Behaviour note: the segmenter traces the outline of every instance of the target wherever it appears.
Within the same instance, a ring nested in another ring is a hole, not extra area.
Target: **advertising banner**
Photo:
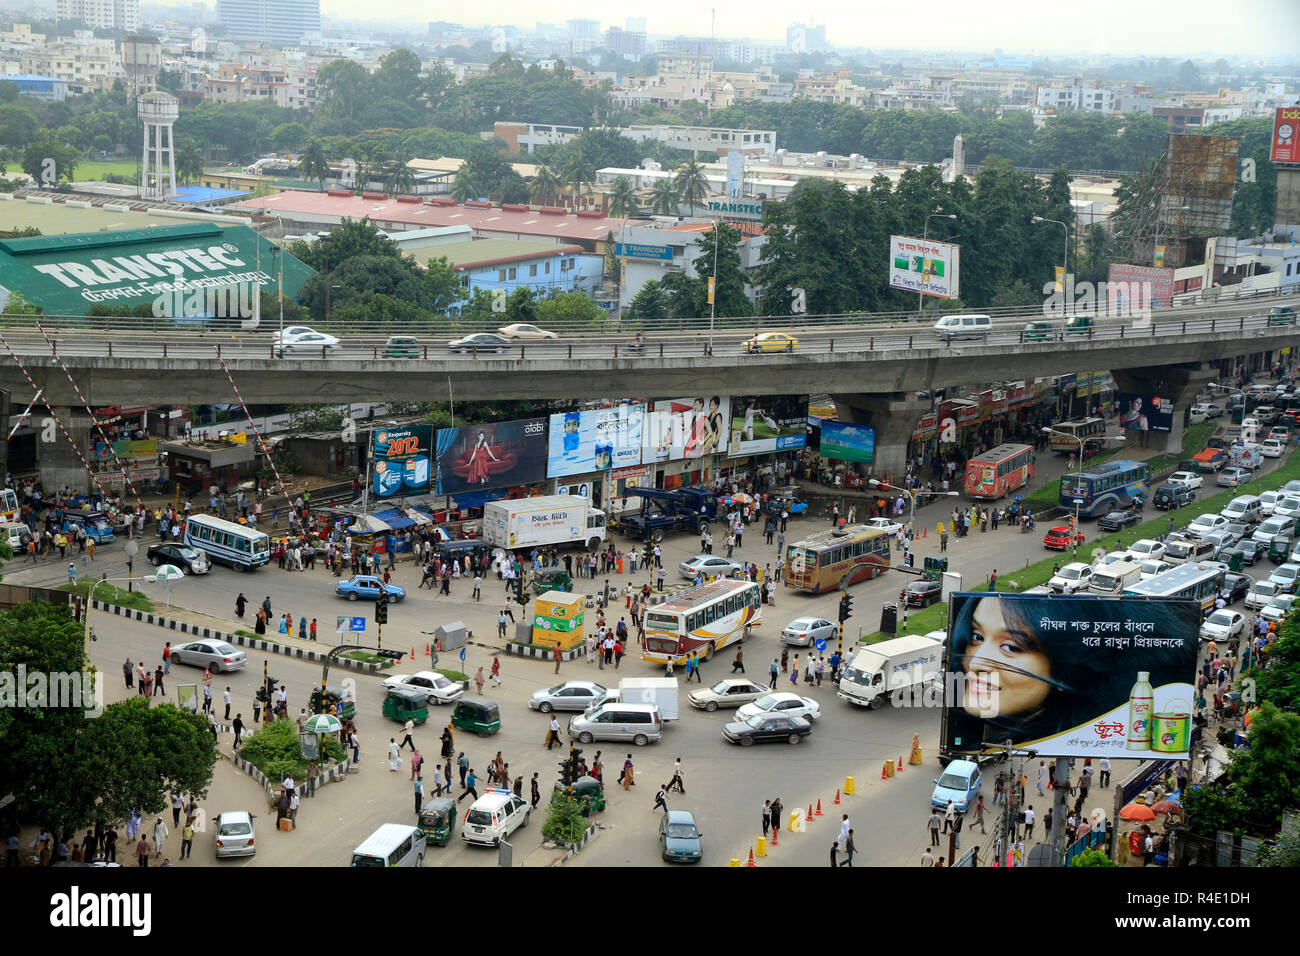
[[[890,287],[910,292],[918,292],[944,299],[956,299],[959,295],[959,270],[960,246],[953,244],[902,236],[890,236]]]
[[[1300,107],[1281,107],[1276,110],[1272,139],[1271,161],[1275,163],[1300,163],[1300,145],[1297,141],[1297,134],[1300,130]]]
[[[1106,287],[1107,299],[1107,315],[1124,315],[1136,313],[1152,307],[1170,306],[1172,296],[1175,269],[1113,263],[1109,267]]]
[[[672,248],[667,245],[657,245],[617,242],[615,251],[617,257],[632,259],[642,259],[668,261],[672,259]]]
[[[945,752],[977,753],[986,742],[1033,750],[1041,757],[1121,757],[1139,759],[1187,759],[1199,641],[1200,605],[1193,600],[1084,597],[1048,597],[1010,594],[958,593],[952,597],[943,728]]]
[[[428,493],[430,489],[433,458],[433,425],[417,425],[405,427],[377,429],[374,433],[371,492],[379,498],[387,498]]]
[[[614,407],[554,414],[550,416],[547,476],[552,478],[601,472],[613,468],[635,466],[641,464],[645,407],[640,404],[624,404]]]
[[[806,443],[808,410],[807,396],[735,396],[731,398],[731,415],[729,453],[731,457],[768,453],[804,447]]]
[[[857,462],[870,464],[874,462],[874,427],[855,425],[831,420],[823,420],[821,425],[820,446],[820,453],[823,457],[850,462]]]
[[[657,400],[650,403],[643,431],[643,447],[642,460],[646,464],[681,459],[699,459],[706,455],[726,453],[729,439],[730,398],[716,395],[672,400]]]
[[[534,418],[509,422],[438,429],[437,437],[436,494],[445,494],[529,484],[545,480],[547,459],[546,418]]]
[[[112,459],[114,454],[121,460],[132,458],[149,458],[156,457],[157,451],[157,444],[156,439],[146,439],[142,440],[123,440],[111,442],[111,450],[109,443],[96,442],[94,446],[94,458],[98,461],[107,461]]]
[[[1119,424],[1122,429],[1169,432],[1173,426],[1174,405],[1172,399],[1166,397],[1128,393],[1118,393],[1117,398],[1120,410]]]

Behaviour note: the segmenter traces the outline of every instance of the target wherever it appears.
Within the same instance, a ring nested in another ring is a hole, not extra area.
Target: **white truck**
[[[617,689],[606,695],[605,700],[616,700],[626,703],[640,703],[657,705],[662,720],[677,720],[679,715],[677,693],[679,684],[675,678],[625,678],[620,681]]]
[[[850,664],[842,674],[837,696],[851,703],[876,709],[886,705],[891,694],[897,691],[905,691],[941,678],[944,632],[937,631],[921,635],[906,635],[863,647],[857,650]]]
[[[606,514],[592,506],[589,499],[578,496],[551,495],[491,501],[484,505],[483,538],[489,545],[503,548],[507,550],[577,544],[595,550],[606,539]]]

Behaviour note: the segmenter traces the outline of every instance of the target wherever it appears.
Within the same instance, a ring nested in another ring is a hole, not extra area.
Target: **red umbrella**
[[[1139,822],[1147,822],[1155,819],[1155,813],[1152,808],[1144,804],[1134,802],[1127,805],[1119,812],[1122,818]]]
[[[1181,812],[1181,807],[1177,804],[1169,800],[1161,800],[1153,805],[1151,808],[1154,812],[1164,814],[1176,814]]]

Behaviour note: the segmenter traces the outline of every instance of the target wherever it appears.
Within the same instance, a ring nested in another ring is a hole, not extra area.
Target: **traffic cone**
[[[817,802],[815,814],[817,816],[823,815],[823,811],[822,811],[820,803],[820,799],[818,799]]]
[[[833,805],[840,805],[841,803],[840,790],[837,789],[835,795],[833,802]]]
[[[414,662],[415,656],[415,651],[414,647],[411,648],[410,659],[413,663]]]
[[[747,867],[756,867],[757,865],[755,861],[753,848],[751,847],[749,850],[748,862],[744,865]]]
[[[923,526],[923,530],[922,539],[928,538],[928,527]]]
[[[810,823],[813,819],[814,813],[812,804],[810,804],[808,810],[807,814],[804,818],[806,822]]]
[[[771,846],[776,848],[779,844],[778,835],[778,829],[774,828],[771,832],[772,833],[771,840]]]
[[[881,780],[888,780],[890,776],[889,771],[890,765],[890,761],[885,761],[882,767]]]
[[[901,773],[904,768],[904,762],[902,756],[900,755],[897,761],[896,772]]]
[[[426,647],[425,656],[431,656],[431,644],[426,643]]]
[[[845,777],[844,792],[846,796],[855,794],[855,778],[851,776]]]

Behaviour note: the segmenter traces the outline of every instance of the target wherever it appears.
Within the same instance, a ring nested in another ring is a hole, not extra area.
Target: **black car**
[[[1224,579],[1224,586],[1221,592],[1224,599],[1230,604],[1244,598],[1250,587],[1254,583],[1252,578],[1246,575],[1233,573],[1227,573]]]
[[[1135,510],[1116,510],[1108,513],[1098,519],[1097,526],[1099,530],[1108,531],[1118,531],[1141,522],[1142,516],[1140,512]]]
[[[724,739],[746,746],[750,746],[757,742],[781,741],[796,744],[811,733],[811,724],[806,718],[767,713],[757,713],[746,719],[726,724],[723,729]]]
[[[1261,558],[1267,556],[1268,550],[1267,545],[1250,537],[1241,537],[1233,546],[1242,552],[1243,563],[1252,566]]]
[[[942,592],[942,584],[937,581],[924,580],[911,583],[907,586],[905,594],[906,605],[910,607],[926,607],[940,599]]]
[[[1167,483],[1157,487],[1153,497],[1153,503],[1156,508],[1162,510],[1176,509],[1195,501],[1195,492],[1184,485]]]
[[[184,574],[205,573],[210,569],[210,562],[206,555],[189,546],[172,543],[163,543],[150,546],[145,555],[155,568],[163,564],[169,564],[179,568]]]

